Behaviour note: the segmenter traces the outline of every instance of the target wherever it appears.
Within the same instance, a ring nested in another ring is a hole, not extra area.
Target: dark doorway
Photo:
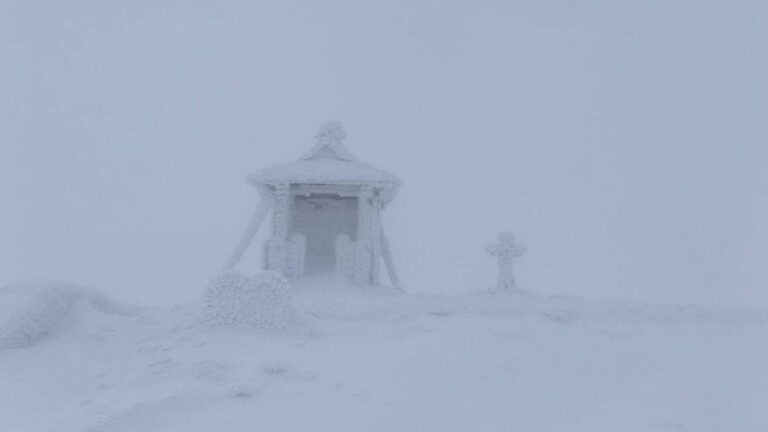
[[[335,194],[312,194],[308,196],[297,196],[294,202],[292,231],[303,233],[306,237],[306,252],[304,273],[308,275],[315,275],[335,272],[336,266],[335,246],[337,237],[341,234],[347,234],[354,240],[356,236],[357,227],[358,199],[354,197],[341,197]]]

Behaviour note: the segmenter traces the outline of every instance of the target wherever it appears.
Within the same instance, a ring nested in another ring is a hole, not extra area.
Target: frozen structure
[[[316,135],[316,144],[297,161],[261,170],[250,175],[248,181],[261,193],[261,202],[239,243],[225,265],[225,270],[231,269],[238,263],[267,217],[271,214],[271,236],[264,246],[264,270],[276,271],[291,279],[297,279],[307,275],[338,274],[360,286],[377,285],[380,278],[380,263],[383,261],[393,287],[399,287],[387,237],[382,224],[381,212],[392,199],[401,182],[396,176],[358,160],[344,147],[345,131],[339,122],[332,121],[323,125]]]
[[[296,323],[297,319],[291,305],[291,296],[288,283],[281,274],[269,271],[258,273],[251,277],[231,271],[220,274],[211,281],[206,290],[206,318],[208,322],[216,324],[245,324],[252,325],[265,330],[283,330]]]
[[[497,290],[504,291],[517,290],[514,276],[513,265],[514,259],[523,255],[525,251],[525,247],[516,243],[514,234],[510,232],[503,232],[498,235],[498,242],[488,246],[487,251],[490,255],[497,257],[499,266],[499,276],[497,284]]]

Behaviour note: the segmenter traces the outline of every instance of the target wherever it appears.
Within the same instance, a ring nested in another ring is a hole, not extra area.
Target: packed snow
[[[520,293],[479,294],[466,296],[408,295],[377,287],[365,290],[314,281],[292,286],[291,307],[304,326],[273,332],[251,323],[229,325],[208,320],[211,304],[231,304],[255,286],[278,287],[277,301],[284,306],[284,282],[265,275],[253,278],[229,273],[215,279],[199,302],[172,307],[131,310],[134,314],[116,314],[88,306],[91,298],[77,293],[75,305],[49,293],[83,292],[69,289],[33,290],[51,301],[18,302],[18,289],[2,291],[3,317],[9,311],[49,310],[58,312],[45,324],[47,337],[29,346],[0,351],[0,430],[5,432],[238,431],[479,431],[609,431],[658,432],[681,431],[762,431],[768,422],[768,381],[764,372],[768,357],[768,313],[758,310],[628,304]],[[233,295],[220,303],[219,295]]]

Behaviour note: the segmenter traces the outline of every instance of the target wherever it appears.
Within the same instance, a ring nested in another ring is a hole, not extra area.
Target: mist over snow
[[[768,1],[648,0],[309,1],[0,1],[0,432],[406,431],[475,432],[542,431],[763,432],[768,421],[768,223]]]
[[[312,145],[316,126],[331,118],[345,122],[348,148],[361,158],[398,174],[405,183],[384,216],[404,289],[413,292],[465,293],[493,287],[497,264],[484,250],[501,230],[512,230],[529,249],[516,265],[518,285],[537,292],[622,300],[720,305],[768,305],[768,169],[768,25],[768,3],[762,0],[710,1],[457,1],[319,2],[296,0],[279,2],[137,1],[118,3],[89,0],[31,2],[2,0],[0,4],[0,283],[35,277],[66,280],[100,288],[110,296],[133,303],[169,304],[196,298],[221,266],[257,204],[258,195],[243,179],[256,169],[296,159]]]

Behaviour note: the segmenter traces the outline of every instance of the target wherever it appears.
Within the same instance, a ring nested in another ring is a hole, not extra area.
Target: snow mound
[[[20,348],[29,346],[48,337],[59,328],[78,303],[87,302],[95,309],[104,313],[123,315],[135,315],[138,309],[120,305],[92,289],[67,283],[42,281],[15,282],[0,289],[0,350]]]
[[[208,322],[216,324],[247,324],[266,330],[284,330],[297,322],[296,315],[292,307],[290,289],[286,278],[277,272],[265,271],[250,277],[238,272],[226,272],[219,275],[212,280],[206,289],[206,318]]]

